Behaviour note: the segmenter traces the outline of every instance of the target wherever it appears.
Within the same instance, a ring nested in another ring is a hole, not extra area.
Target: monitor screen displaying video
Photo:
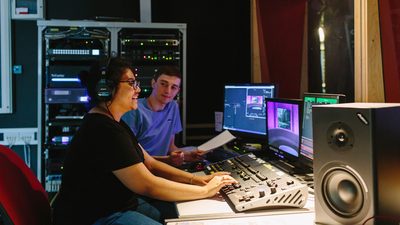
[[[242,136],[265,137],[266,133],[266,125],[265,121],[266,117],[265,104],[265,99],[275,97],[275,90],[276,88],[274,84],[262,84],[258,83],[256,84],[253,83],[249,84],[229,84],[225,85],[224,96],[223,129],[229,130],[237,136]]]
[[[267,117],[267,132],[269,149],[273,151],[277,155],[281,158],[290,161],[296,161],[299,155],[300,139],[300,129],[301,107],[302,101],[297,99],[281,99],[273,98],[271,99],[266,99]]]

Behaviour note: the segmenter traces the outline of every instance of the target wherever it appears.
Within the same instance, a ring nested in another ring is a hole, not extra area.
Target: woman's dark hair
[[[107,59],[93,63],[89,70],[90,71],[82,71],[79,75],[82,85],[86,87],[90,98],[90,104],[93,106],[104,100],[99,99],[97,93],[97,85],[101,79],[105,79],[108,86],[110,90],[112,95],[116,92],[120,80],[127,69],[129,69],[133,72],[134,71],[131,66],[129,62],[121,58],[107,58]]]

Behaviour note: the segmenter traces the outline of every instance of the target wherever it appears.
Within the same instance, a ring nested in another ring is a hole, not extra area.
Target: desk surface
[[[269,225],[273,225],[278,224],[282,225],[289,224],[314,224],[315,215],[314,212],[314,195],[310,194],[309,193],[307,202],[304,208],[294,208],[272,209],[268,209],[255,211],[251,211],[235,213],[222,196],[218,195],[212,198],[181,202],[176,203],[179,218],[165,221],[167,225],[211,225],[228,224],[232,225],[245,224],[257,225],[268,224],[264,221],[267,219]]]
[[[291,213],[301,213],[314,212],[314,196],[310,194],[309,195],[307,202],[304,208],[293,208],[271,209],[267,209],[254,211],[234,212],[229,205],[222,196],[218,195],[212,198],[190,201],[180,202],[176,203],[179,218],[219,218],[223,216],[228,217],[244,215],[261,214],[265,215],[269,215]]]
[[[166,221],[166,225],[291,225],[295,224],[308,225],[314,225],[315,216],[314,212],[305,212],[303,213],[294,213],[276,214],[274,215],[270,214],[264,215],[259,213],[255,214],[250,214],[242,215],[234,217],[208,218],[201,218],[195,219],[191,218],[181,219],[175,219]],[[280,213],[277,210],[276,213]]]
[[[230,225],[291,225],[295,224],[304,225],[309,225],[314,224],[315,215],[311,212],[306,213],[298,213],[290,214],[254,216],[248,216],[232,218],[207,219],[188,220],[178,221],[172,221],[165,223],[168,225],[225,225],[223,224]]]

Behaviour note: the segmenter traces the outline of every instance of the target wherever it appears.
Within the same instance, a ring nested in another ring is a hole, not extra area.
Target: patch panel
[[[7,146],[22,145],[37,145],[38,143],[37,138],[38,128],[0,128],[0,144]]]

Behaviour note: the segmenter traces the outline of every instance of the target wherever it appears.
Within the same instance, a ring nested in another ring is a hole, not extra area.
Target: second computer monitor
[[[301,109],[302,101],[298,99],[285,99],[273,98],[271,99],[266,99],[267,119],[267,132],[269,149],[273,151],[277,155],[281,158],[287,161],[297,161],[299,156],[300,136],[300,127]]]
[[[310,168],[312,168],[314,151],[313,146],[312,118],[312,105],[330,104],[334,104],[341,103],[345,102],[345,95],[341,94],[314,93],[304,93],[303,98],[303,113],[302,128],[302,132],[300,152],[300,159],[301,163]]]
[[[223,125],[223,129],[229,130],[238,137],[251,138],[266,138],[266,125],[265,121],[266,117],[265,105],[264,98],[271,98],[275,97],[276,86],[274,84],[252,83],[242,83],[240,84],[227,84],[224,88],[224,104]]]

